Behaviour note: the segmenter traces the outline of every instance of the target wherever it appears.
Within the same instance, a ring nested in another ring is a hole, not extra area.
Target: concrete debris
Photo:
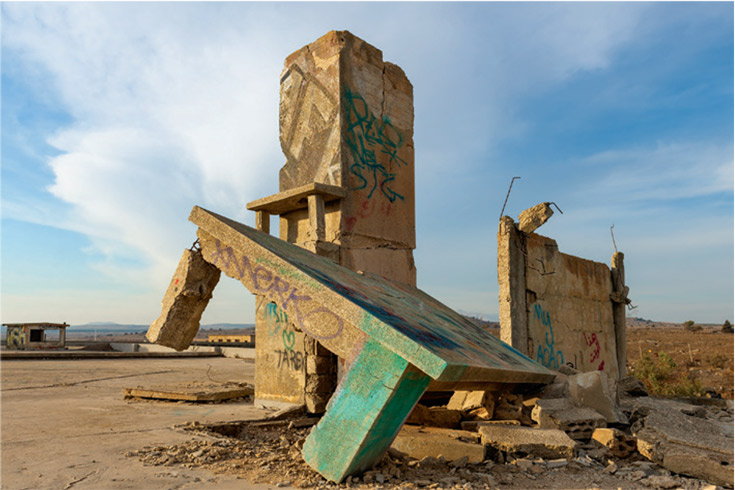
[[[495,409],[495,402],[492,392],[482,391],[456,391],[447,405],[448,409],[460,411],[471,419],[482,420],[487,420],[492,419]]]
[[[643,383],[633,376],[629,376],[618,381],[617,391],[619,397],[627,396],[638,397],[650,395],[649,394]]]
[[[543,429],[560,429],[567,433],[569,437],[576,440],[589,439],[597,428],[606,426],[606,418],[590,408],[579,408],[574,406],[569,399],[559,398],[561,399],[543,399],[537,400],[530,417]]]
[[[540,203],[520,213],[518,229],[524,233],[531,233],[544,224],[554,213],[550,206],[550,203]]]
[[[665,476],[653,475],[641,480],[641,484],[642,483],[647,486],[658,489],[668,489],[675,488],[679,486],[679,482],[675,479],[670,476]]]
[[[538,429],[520,426],[497,425],[480,425],[478,430],[482,437],[482,442],[496,450],[513,455],[530,455],[538,457],[555,459],[560,458],[572,459],[575,454],[576,443],[561,430],[549,429]]]
[[[203,259],[201,251],[185,250],[162,301],[162,313],[151,325],[146,335],[147,339],[151,342],[170,347],[178,351],[187,350],[199,329],[199,323],[202,314],[212,296],[212,292],[220,279],[220,270]]]
[[[415,459],[421,459],[427,457],[441,456],[448,461],[457,461],[465,458],[472,463],[478,463],[483,461],[485,456],[485,449],[483,445],[478,443],[479,437],[478,433],[435,428],[419,428],[411,426],[404,426],[398,434],[391,447],[395,451]]]
[[[733,486],[733,438],[730,424],[689,416],[676,409],[661,406],[654,410],[648,408],[635,410],[634,415],[636,420],[631,428],[637,439],[637,449],[643,456],[673,472],[703,479],[711,483],[721,485]]]
[[[517,420],[521,422],[523,410],[523,399],[521,395],[519,395],[508,393],[502,393],[499,397],[494,412],[494,420]]]
[[[611,387],[607,376],[601,371],[592,371],[568,377],[571,398],[577,406],[590,408],[604,416],[608,423],[628,424],[628,419],[618,407],[616,393]]]
[[[462,412],[441,407],[433,407],[429,408],[421,404],[417,404],[409,416],[405,423],[412,425],[424,425],[443,428],[456,429],[460,427],[460,423],[462,419]]]
[[[612,456],[619,458],[627,458],[636,452],[637,445],[635,437],[629,436],[620,430],[613,428],[597,428],[592,435],[592,440],[607,448]]]

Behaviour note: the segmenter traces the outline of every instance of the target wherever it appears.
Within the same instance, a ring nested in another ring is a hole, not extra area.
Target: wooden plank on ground
[[[152,399],[197,402],[214,402],[228,400],[252,395],[254,391],[252,387],[227,388],[218,388],[204,389],[200,387],[161,387],[148,389],[144,388],[124,388],[123,393],[125,397],[132,397]]]

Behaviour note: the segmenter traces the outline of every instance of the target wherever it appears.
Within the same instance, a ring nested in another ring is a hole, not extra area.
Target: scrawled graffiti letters
[[[278,354],[278,368],[286,368],[294,370],[301,370],[304,365],[304,355],[302,352],[291,350],[276,350],[275,353]]]
[[[228,246],[223,248],[219,238],[215,242],[216,248],[209,262],[230,274],[234,275],[240,279],[246,278],[246,274],[253,286],[252,292],[262,294],[269,300],[276,303],[285,312],[291,309],[293,323],[302,331],[319,340],[327,340],[335,338],[341,334],[344,328],[344,322],[341,317],[327,308],[314,303],[309,295],[298,294],[298,289],[276,273],[262,265],[255,266],[247,256],[243,255],[237,257],[232,248]],[[334,331],[319,334],[309,326],[313,325],[334,325]],[[288,341],[284,336],[284,342]]]
[[[277,304],[270,302],[266,306],[265,316],[268,328],[268,333],[271,338],[276,335],[280,335],[282,339],[284,348],[291,351],[295,343],[295,333],[292,326],[288,321],[288,316],[285,312],[278,308]]]
[[[559,369],[560,366],[564,365],[564,356],[561,350],[555,350],[554,332],[549,313],[544,311],[540,304],[534,304],[534,316],[548,329],[545,333],[544,345],[538,345],[537,356],[536,361],[548,368]]]
[[[396,192],[391,186],[391,182],[396,180],[397,174],[384,166],[382,162],[384,158],[379,159],[376,153],[388,155],[389,164],[394,164],[398,167],[407,163],[398,156],[398,152],[405,142],[401,133],[395,128],[387,117],[380,119],[376,118],[370,110],[364,98],[358,94],[346,89],[343,96],[346,110],[347,127],[346,142],[352,154],[354,161],[350,168],[351,172],[358,178],[359,182],[355,190],[364,189],[370,189],[366,198],[371,199],[377,188],[391,203],[399,199],[404,201],[404,196]]]
[[[589,363],[593,364],[600,358],[601,352],[601,348],[599,340],[595,332],[588,335],[587,333],[583,332],[584,339],[587,346],[593,348],[589,355]],[[597,366],[597,370],[603,371],[606,364],[604,360]]]

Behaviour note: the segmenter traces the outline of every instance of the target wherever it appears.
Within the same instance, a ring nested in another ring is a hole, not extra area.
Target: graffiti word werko
[[[253,265],[252,261],[246,256],[242,255],[238,258],[230,246],[223,248],[220,239],[215,240],[216,249],[210,259],[211,263],[219,267],[228,274],[241,280],[248,280],[252,285],[251,292],[264,295],[268,300],[278,304],[283,311],[290,311],[289,316],[298,328],[318,340],[328,340],[338,337],[344,329],[344,322],[341,317],[327,308],[312,301],[311,295],[299,294],[298,288],[273,271],[262,265]],[[313,328],[314,325],[322,328]]]

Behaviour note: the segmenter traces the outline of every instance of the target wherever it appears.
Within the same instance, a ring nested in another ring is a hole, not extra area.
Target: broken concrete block
[[[458,410],[465,414],[467,418],[482,420],[487,420],[493,418],[495,404],[492,392],[480,391],[456,391],[447,405],[447,409]]]
[[[151,342],[170,347],[178,351],[187,349],[198,332],[200,319],[203,312],[212,296],[212,292],[220,279],[220,270],[203,259],[201,251],[185,250],[162,301],[162,313],[150,326],[145,338]]]
[[[636,421],[632,428],[637,441],[637,449],[644,456],[650,460],[665,467],[669,471],[699,478],[718,485],[733,485],[733,448],[732,425],[685,415],[679,410],[661,406],[654,410],[650,410],[646,416]]]
[[[516,456],[532,456],[551,459],[563,458],[570,459],[574,457],[576,443],[567,434],[560,430],[550,429],[541,429],[501,424],[487,425],[483,424],[477,428],[482,438],[482,442],[496,450]]]
[[[435,427],[450,428],[459,428],[462,417],[462,413],[457,410],[450,410],[446,408],[438,407],[433,407],[429,408],[417,403],[406,421],[407,424],[416,425],[423,425]]]
[[[616,394],[610,387],[607,376],[602,371],[592,371],[568,377],[571,396],[577,406],[591,408],[600,414],[603,415],[608,423],[628,423],[627,418],[618,407],[616,398]]]
[[[632,375],[619,380],[617,388],[618,392],[618,396],[630,396],[635,397],[648,396],[649,394],[643,383]]]
[[[462,430],[477,432],[480,426],[485,425],[491,425],[500,424],[520,426],[521,422],[517,420],[474,420],[472,421],[465,421],[461,422],[461,426]]]
[[[426,457],[437,457],[442,456],[448,461],[456,461],[466,458],[469,463],[479,463],[483,461],[485,454],[485,447],[479,443],[479,437],[477,433],[463,431],[424,427],[420,428],[413,426],[404,426],[398,434],[391,447],[394,450],[415,459],[422,459]]]
[[[544,224],[554,213],[550,206],[550,203],[540,203],[520,213],[518,229],[524,233],[531,233]]]
[[[498,398],[495,408],[493,418],[497,420],[522,420],[523,404],[523,398],[519,395],[508,393],[502,393]]]
[[[611,455],[618,458],[626,458],[635,453],[637,446],[636,438],[628,435],[618,429],[612,428],[596,428],[593,433],[591,439],[608,449]]]
[[[585,440],[591,437],[595,429],[606,426],[606,421],[604,417],[592,409],[575,407],[569,399],[539,399],[536,404],[531,414],[531,419],[538,423],[540,428],[559,429],[567,433],[570,438],[577,440]]]

